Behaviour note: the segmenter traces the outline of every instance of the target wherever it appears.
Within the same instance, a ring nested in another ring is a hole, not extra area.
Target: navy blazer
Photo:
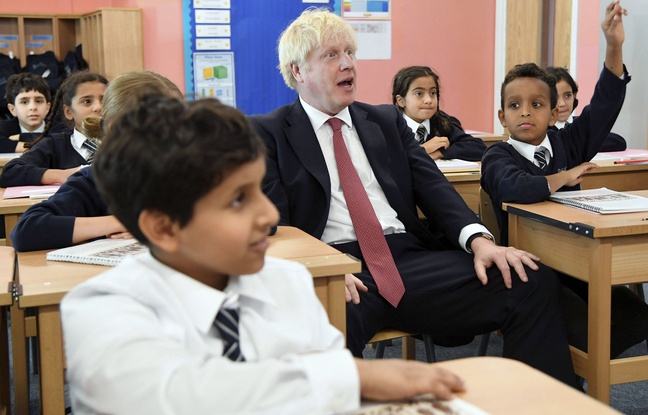
[[[43,133],[22,133],[21,130],[18,118],[14,117],[12,119],[0,121],[0,153],[12,153],[16,151],[16,145],[20,142],[32,142]],[[54,123],[54,124],[50,133],[64,132],[70,130],[61,122]],[[18,141],[11,140],[9,137],[18,134],[20,135]]]
[[[352,121],[373,171],[388,201],[407,231],[415,235],[430,248],[440,248],[444,246],[443,236],[458,248],[459,233],[466,225],[480,222],[422,147],[418,144],[399,110],[393,105],[373,105],[357,102],[349,106]],[[281,107],[268,114],[251,116],[251,121],[267,147],[267,171],[263,184],[265,192],[278,208],[281,218],[279,224],[295,226],[318,238],[322,236],[328,217],[331,193],[331,186],[326,163],[310,121],[300,102],[297,98],[292,104]],[[430,221],[430,230],[418,219],[417,205]]]
[[[9,161],[4,167],[0,176],[0,187],[35,185],[42,185],[41,180],[44,173],[47,169],[67,169],[87,164],[85,158],[72,146],[71,139],[71,132],[48,135],[37,143],[20,157]]]
[[[101,198],[96,187],[92,168],[86,167],[70,176],[55,194],[46,200],[30,207],[21,217],[10,236],[14,247],[17,251],[26,251],[61,248],[71,246],[75,220],[76,217],[93,217],[110,215],[107,207]]]

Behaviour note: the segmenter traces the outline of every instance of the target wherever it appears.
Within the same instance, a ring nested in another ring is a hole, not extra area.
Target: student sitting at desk
[[[558,131],[548,129],[555,121],[558,111],[556,107],[557,95],[555,78],[533,63],[517,65],[506,76],[501,89],[501,108],[498,113],[503,127],[508,128],[511,135],[507,142],[497,143],[488,148],[482,160],[481,186],[490,195],[500,227],[501,244],[508,245],[508,219],[501,207],[503,202],[534,203],[546,200],[557,190],[578,190],[583,175],[597,166],[589,161],[597,152],[611,129],[624,101],[626,84],[630,79],[622,61],[622,45],[624,38],[622,16],[627,13],[616,1],[609,5],[602,26],[607,42],[605,64],[590,104],[573,123]],[[611,357],[615,357],[631,346],[648,337],[648,306],[625,286],[614,286],[612,290],[612,334]],[[587,351],[587,284],[563,274],[561,278],[566,306],[567,327],[570,343],[582,350]]]
[[[11,234],[12,243],[17,251],[28,251],[61,248],[100,237],[121,238],[130,236],[123,226],[108,210],[105,204],[101,199],[96,189],[92,169],[84,168],[70,177],[52,197],[29,208],[21,217]],[[117,113],[131,100],[146,92],[169,93],[181,98],[183,96],[175,84],[159,74],[147,71],[126,72],[114,79],[106,89],[101,118],[97,116],[85,117],[83,129],[89,136],[101,138],[104,134],[101,127],[101,119],[108,126]]]
[[[0,187],[55,184],[65,182],[69,176],[78,170],[80,166],[91,164],[93,156],[98,144],[92,136],[87,136],[81,132],[83,120],[88,115],[101,113],[103,96],[108,82],[104,76],[96,73],[81,71],[71,75],[62,83],[57,92],[45,129],[40,137],[30,143],[25,143],[26,152],[19,158],[14,159],[5,165],[0,176]],[[51,134],[58,112],[62,113],[70,130],[56,134]]]
[[[11,153],[24,151],[24,144],[33,141],[41,135],[45,128],[45,120],[51,105],[51,98],[49,86],[41,76],[30,73],[22,73],[10,76],[6,82],[6,91],[5,95],[9,112],[13,115],[12,119],[0,121],[0,153]],[[60,132],[66,127],[59,122],[53,132]]]
[[[210,98],[186,104],[176,99],[147,95],[132,111],[126,111],[113,122],[94,165],[98,186],[110,209],[137,239],[151,248],[149,253],[125,259],[117,268],[75,287],[60,304],[73,411],[77,414],[111,413],[180,414],[317,414],[344,413],[358,409],[361,397],[377,400],[395,400],[431,392],[445,399],[463,388],[460,378],[427,362],[354,359],[344,345],[342,334],[330,324],[313,288],[312,277],[301,264],[263,256],[269,244],[267,233],[278,220],[278,211],[260,189],[265,172],[265,148],[242,112]]]
[[[465,133],[458,120],[448,115],[439,108],[440,96],[439,76],[428,67],[424,66],[412,66],[403,68],[394,76],[392,94],[393,103],[403,112],[403,116],[414,133],[419,143],[433,159],[460,159],[472,161],[479,161],[486,149],[484,142],[480,139]]]
[[[577,94],[578,92],[578,85],[565,68],[557,67],[548,67],[546,71],[556,79],[556,87],[558,95],[558,100],[557,104],[558,112],[557,119],[554,125],[548,128],[557,130],[574,121],[577,117],[572,115],[578,104]],[[617,134],[610,132],[599,151],[604,152],[621,151],[626,150],[627,144],[624,138]]]

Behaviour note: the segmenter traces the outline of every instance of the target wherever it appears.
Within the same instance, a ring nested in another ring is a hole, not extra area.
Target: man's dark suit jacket
[[[458,237],[463,227],[472,223],[480,223],[475,214],[468,207],[422,147],[418,144],[399,110],[394,105],[383,105],[375,106],[357,102],[349,106],[352,120],[373,171],[389,203],[405,226],[406,230],[415,235],[431,249],[440,248],[446,244],[440,240],[444,237],[458,249]],[[330,180],[324,157],[310,121],[298,98],[291,104],[280,108],[268,114],[251,116],[251,121],[267,146],[268,156],[267,172],[264,181],[264,191],[275,204],[281,214],[280,225],[295,226],[318,238],[322,236],[328,218],[330,199]],[[417,205],[430,221],[429,231],[418,218]]]

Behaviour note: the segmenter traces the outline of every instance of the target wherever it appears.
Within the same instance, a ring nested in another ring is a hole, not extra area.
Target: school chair
[[[490,198],[490,197],[480,185],[479,190],[479,205],[478,214],[480,219],[484,224],[489,231],[493,234],[495,243],[499,245],[500,239],[500,234],[499,227],[495,213],[494,207]]]

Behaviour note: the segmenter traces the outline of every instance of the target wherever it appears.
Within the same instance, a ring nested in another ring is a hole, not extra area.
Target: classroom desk
[[[10,413],[9,407],[10,403],[10,393],[9,352],[9,343],[7,321],[7,308],[12,305],[13,301],[12,290],[13,292],[13,279],[15,263],[15,253],[13,248],[9,247],[0,247],[0,414],[6,414]]]
[[[487,133],[478,133],[480,132],[471,134],[474,137],[482,139],[487,147],[489,147],[493,144],[503,141],[507,140],[509,138],[508,135],[503,134]]]
[[[466,392],[458,394],[459,397],[492,415],[537,415],[558,414],[581,415],[611,415],[620,413],[613,409],[521,362],[500,357],[473,357],[441,362],[437,364],[463,377],[466,384]]]
[[[19,289],[18,304],[21,309],[35,308],[35,320],[30,326],[37,328],[40,356],[39,365],[41,393],[42,414],[62,414],[64,410],[63,389],[64,385],[63,378],[64,360],[59,305],[61,300],[66,293],[78,284],[106,270],[103,266],[51,261],[46,261],[45,256],[48,251],[18,252],[18,267],[16,281]],[[293,260],[304,264],[313,275],[316,293],[327,311],[332,324],[345,333],[346,327],[344,284],[344,274],[361,271],[360,263],[317,239],[295,228],[279,227],[276,235],[272,236],[268,255]],[[28,326],[24,335],[31,331]]]
[[[597,162],[599,168],[593,170],[589,173],[583,176],[582,189],[591,189],[603,187],[618,191],[631,191],[648,189],[648,164],[620,165],[616,165],[609,161],[604,162]],[[445,172],[446,177],[474,212],[478,214],[480,180],[481,176],[480,172],[462,173]]]
[[[611,289],[612,285],[639,283],[647,280],[645,256],[648,251],[648,221],[643,220],[647,212],[604,215],[594,213],[553,202],[546,201],[530,205],[516,204],[503,204],[509,216],[509,240],[511,245],[538,255],[546,265],[589,283],[588,320],[588,353],[572,348],[572,357],[576,373],[588,380],[588,394],[605,403],[609,403],[610,385],[648,379],[648,356],[643,356],[610,360]],[[634,192],[648,198],[648,191]]]
[[[0,215],[4,215],[6,242],[6,246],[12,246],[9,236],[11,232],[17,223],[21,215],[31,206],[40,202],[44,199],[19,198],[11,199],[3,199],[5,188],[0,188]]]
[[[21,153],[0,153],[0,170],[10,161],[21,156],[23,154]]]

